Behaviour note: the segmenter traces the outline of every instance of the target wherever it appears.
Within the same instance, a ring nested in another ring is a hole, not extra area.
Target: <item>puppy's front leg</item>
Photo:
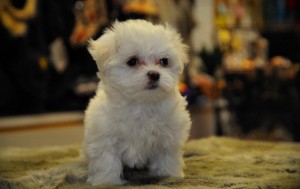
[[[124,183],[126,182],[121,179],[121,177],[123,170],[122,164],[120,158],[111,152],[103,152],[99,155],[101,156],[94,157],[90,160],[88,170],[88,178],[87,182],[93,185],[106,184],[110,184],[119,185]]]
[[[151,162],[150,167],[151,175],[156,176],[165,176],[178,177],[182,178],[184,175],[183,171],[183,167],[182,152],[179,150],[172,150],[174,151],[166,150],[168,151],[164,151],[157,154],[151,158]]]

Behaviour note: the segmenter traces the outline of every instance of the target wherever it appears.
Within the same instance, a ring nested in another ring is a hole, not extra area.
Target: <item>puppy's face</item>
[[[181,39],[175,31],[168,27],[156,26],[146,21],[140,20],[130,20],[126,22],[116,22],[111,30],[107,30],[104,35],[97,40],[90,43],[89,50],[96,62],[100,72],[100,77],[103,83],[104,88],[117,90],[121,94],[131,99],[137,99],[145,101],[152,101],[166,96],[177,87],[178,79],[183,70],[184,64],[187,60],[186,52],[186,46],[182,44]]]

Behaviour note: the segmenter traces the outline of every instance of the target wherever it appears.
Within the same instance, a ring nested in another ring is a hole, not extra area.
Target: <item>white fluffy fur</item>
[[[96,62],[99,69],[98,75],[101,80],[96,95],[90,102],[86,111],[83,153],[89,162],[88,167],[88,182],[93,185],[104,184],[122,184],[126,181],[122,177],[123,166],[139,168],[148,166],[150,173],[155,176],[164,176],[183,177],[182,147],[188,136],[191,123],[189,114],[186,109],[186,100],[180,95],[177,85],[179,76],[182,72],[184,65],[187,61],[186,46],[182,44],[180,36],[169,26],[154,25],[149,22],[141,20],[130,20],[125,22],[115,22],[112,28],[108,30],[97,40],[90,42],[89,50]],[[147,75],[148,71],[155,71],[159,73],[158,87],[154,89],[145,89],[149,79]],[[143,64],[133,67],[128,66],[126,62],[135,55]],[[170,64],[166,67],[154,63],[163,58],[168,58]]]

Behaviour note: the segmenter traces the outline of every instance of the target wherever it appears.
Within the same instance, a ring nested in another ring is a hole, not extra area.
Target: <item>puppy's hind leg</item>
[[[98,157],[92,157],[94,158],[90,160],[88,167],[88,178],[87,182],[93,185],[105,184],[120,185],[125,183],[125,181],[121,179],[121,178],[123,171],[123,167],[120,158],[110,152],[102,152],[100,156]]]

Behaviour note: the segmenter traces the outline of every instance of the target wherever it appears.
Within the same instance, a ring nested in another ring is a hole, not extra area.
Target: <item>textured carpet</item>
[[[185,160],[186,166],[184,171],[186,175],[184,179],[160,178],[148,178],[146,170],[132,170],[126,169],[123,174],[131,181],[126,185],[117,187],[120,188],[147,188],[151,189],[170,188],[186,188],[190,189],[197,188],[228,188],[235,189],[244,188],[273,189],[277,188],[284,189],[300,189],[300,144],[286,143],[269,143],[263,142],[245,141],[227,138],[222,138],[212,137],[205,139],[197,140],[188,142],[185,149]],[[66,147],[54,147],[33,149],[15,148],[0,148],[0,189],[13,188],[41,188],[45,189],[52,188],[71,189],[100,188],[118,188],[113,186],[100,186],[94,187],[85,183],[87,176],[87,172],[85,163],[81,162],[78,157],[79,146],[70,146]]]

